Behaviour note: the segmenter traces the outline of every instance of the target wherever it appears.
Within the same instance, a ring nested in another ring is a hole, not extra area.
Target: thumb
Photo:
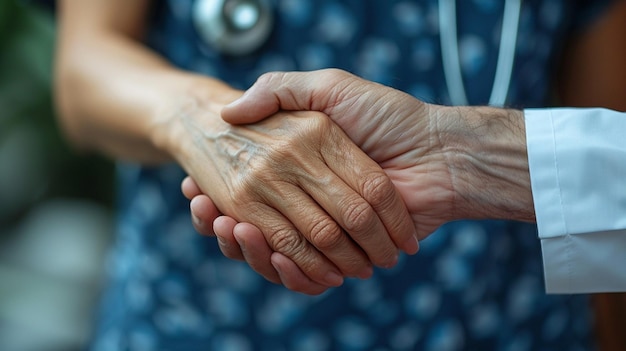
[[[335,94],[337,90],[333,89],[338,82],[342,80],[342,76],[349,75],[349,73],[336,69],[327,69],[318,71],[304,72],[273,72],[264,74],[238,99],[224,107],[221,112],[223,120],[232,124],[243,124],[257,122],[272,115],[281,110],[317,111],[326,113],[329,108],[333,106],[333,101],[337,100]]]
[[[265,84],[258,81],[250,88],[238,99],[223,107],[221,114],[223,120],[228,123],[233,124],[248,124],[257,122],[269,117],[277,112],[281,109],[280,102],[271,91],[266,90]]]

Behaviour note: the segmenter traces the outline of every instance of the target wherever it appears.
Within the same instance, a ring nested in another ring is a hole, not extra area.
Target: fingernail
[[[339,274],[333,271],[331,271],[325,276],[325,280],[328,285],[333,286],[339,286],[343,284],[343,277]]]
[[[218,242],[221,247],[229,247],[230,245],[230,243],[219,236],[216,236],[216,238]]]
[[[419,248],[419,243],[416,237],[414,236],[413,236],[405,242],[403,246],[404,251],[408,254],[412,255],[418,252]]]
[[[283,277],[282,271],[279,265],[272,259],[270,261],[271,264],[278,274],[281,281],[282,281]],[[280,282],[277,284],[281,284]]]
[[[242,250],[244,250],[246,245],[245,244],[245,240],[242,239],[240,235],[237,235],[237,233],[233,232],[233,236],[235,239],[237,243],[238,243]]]
[[[202,223],[201,219],[193,214],[192,213],[192,217],[193,223],[197,225],[198,226],[200,226]]]

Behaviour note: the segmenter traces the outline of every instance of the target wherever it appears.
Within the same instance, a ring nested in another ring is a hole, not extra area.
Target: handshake
[[[307,294],[318,294],[343,283],[344,277],[369,278],[375,266],[388,268],[395,265],[400,251],[415,255],[420,242],[445,222],[460,219],[504,219],[535,221],[526,149],[523,111],[486,107],[452,107],[428,104],[400,91],[365,80],[343,71],[330,69],[320,71],[265,74],[245,93],[221,110],[221,117],[233,126],[218,135],[207,135],[219,153],[231,161],[228,170],[215,170],[228,186],[220,189],[194,175],[183,180],[182,191],[191,202],[192,220],[197,231],[207,235],[216,235],[222,254],[232,259],[243,260],[268,280]]]

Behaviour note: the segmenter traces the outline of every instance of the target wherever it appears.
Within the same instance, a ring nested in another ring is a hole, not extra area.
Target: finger
[[[402,198],[391,180],[380,166],[349,140],[340,128],[334,128],[332,132],[344,135],[344,137],[330,138],[326,141],[337,140],[323,145],[321,153],[329,167],[351,188],[356,190],[359,196],[369,204],[371,210],[364,205],[355,202],[342,204],[340,199],[338,204],[347,210],[346,215],[348,219],[347,230],[355,241],[368,253],[373,262],[393,261],[392,255],[397,261],[397,252],[394,256],[391,251],[385,252],[375,249],[387,244],[386,236],[380,233],[387,233],[396,246],[409,254],[415,254],[419,248],[413,221]],[[366,214],[372,217],[370,221],[360,218]],[[375,213],[375,218],[371,213]]]
[[[234,228],[231,233],[239,245],[244,258],[252,269],[270,281],[277,284],[281,284],[281,280],[277,272],[271,263],[270,258],[273,252],[266,241],[261,231],[253,225],[248,223],[238,223]],[[216,229],[216,233],[221,234]]]
[[[312,72],[272,72],[264,74],[239,98],[223,108],[221,112],[222,118],[227,122],[233,124],[244,124],[257,122],[272,115],[280,110],[297,110],[318,111],[330,114],[327,110],[333,106],[338,98],[334,93],[342,89],[335,89],[340,83],[346,85],[353,76],[348,73],[337,69],[326,69]]]
[[[290,118],[298,122],[306,120],[306,133],[295,133],[298,137],[297,141],[289,139],[288,147],[284,147],[276,152],[281,156],[268,166],[290,176],[283,181],[275,181],[271,176],[265,179],[261,173],[256,180],[265,184],[263,193],[258,193],[279,212],[286,216],[306,238],[348,276],[361,276],[368,267],[368,260],[381,267],[391,267],[397,262],[398,250],[390,235],[372,207],[364,197],[364,190],[341,179],[347,176],[356,179],[348,181],[353,183],[362,181],[363,175],[374,174],[374,169],[383,180],[388,180],[383,170],[351,142],[345,134],[328,117],[316,112],[294,112],[287,116],[279,115],[265,123],[264,127],[278,121],[291,127]],[[309,277],[312,271],[302,266],[302,262],[289,255]],[[355,167],[356,171],[350,170],[342,174],[334,171],[332,167],[342,170],[342,165],[349,168]],[[315,147],[304,150],[296,145],[315,145]],[[394,194],[393,185],[389,180],[385,185]],[[345,229],[351,238],[342,235],[341,228]],[[399,216],[408,215],[403,208]],[[327,158],[324,152],[336,156]],[[354,155],[359,155],[358,161],[354,161]],[[359,245],[367,256],[360,252]],[[251,223],[259,223],[255,221],[245,220]],[[286,254],[283,250],[274,250]],[[258,130],[263,127],[254,127]]]
[[[225,216],[221,216],[214,222],[214,231],[220,242],[220,248],[226,257],[241,260],[245,260],[250,266],[254,270],[268,280],[277,284],[281,284],[281,279],[271,262],[270,258],[273,252],[265,239],[262,232],[254,225],[247,223],[238,223],[233,218]],[[305,287],[308,282],[312,282],[301,270],[297,269],[301,276],[297,277],[289,277],[293,280],[302,280],[298,283]],[[234,240],[239,245],[240,251],[238,252],[233,246]],[[296,265],[292,261],[285,257],[291,264]],[[313,284],[323,286],[316,283]]]
[[[350,197],[360,199],[343,181],[335,176],[331,176],[321,194],[317,196],[318,199],[325,198],[329,204],[320,204],[309,196],[300,192],[300,188],[286,185],[276,190],[276,208],[287,217],[300,232],[316,249],[333,263],[341,271],[342,275],[354,277],[363,275],[365,271],[372,270],[370,260],[366,254],[343,230],[340,226],[320,205],[329,208],[335,209],[335,204],[339,198]],[[299,266],[310,276],[310,271],[298,262]],[[337,197],[326,197],[327,192],[334,192]],[[306,192],[309,184],[303,188]],[[393,248],[393,242],[387,244]]]
[[[190,200],[190,209],[193,225],[197,232],[203,235],[214,235],[213,226],[214,220],[220,216],[220,213],[211,199],[205,195],[197,195]]]
[[[276,252],[271,255],[271,262],[276,271],[277,271],[284,286],[291,290],[311,295],[318,295],[326,291],[329,287],[323,285],[315,282],[308,278],[291,259],[277,252]]]
[[[214,230],[216,235],[220,241],[220,248],[227,257],[246,261],[250,266],[254,270],[268,280],[274,283],[278,284],[282,283],[278,273],[272,264],[270,258],[273,252],[262,233],[256,226],[248,223],[237,223],[232,217],[222,216],[215,221]],[[288,278],[299,286],[306,287],[306,291],[313,291],[313,287],[321,286],[328,287],[314,282],[310,279],[299,269],[295,263],[285,256],[282,256],[298,269],[299,275],[289,275]],[[233,238],[239,246],[240,251],[236,250],[233,245]]]
[[[270,73],[263,75],[240,99],[222,109],[222,116],[225,121],[232,123],[249,123],[257,121],[274,113],[280,109],[287,110],[312,110],[321,111],[332,116],[332,109],[342,97],[334,95],[341,90],[340,85],[346,86],[357,80],[351,75],[342,71],[331,69],[313,72]],[[394,190],[380,173],[364,177],[359,168],[342,167],[342,162],[336,170],[342,179],[345,173],[354,173],[348,177],[349,185],[359,192],[368,202],[379,216],[395,245],[411,255],[417,252],[419,246],[415,237],[414,225],[399,194]],[[392,255],[389,250],[376,253],[370,251],[376,246],[366,243],[365,250],[375,263],[384,266],[393,265]],[[369,210],[361,203],[350,202],[348,209],[351,210],[353,205],[357,212],[366,214]],[[362,234],[358,233],[360,245],[364,237],[368,238],[367,234],[374,232],[380,233],[380,226]],[[336,145],[330,144],[328,150],[342,150]],[[359,227],[358,216],[350,215],[358,222],[354,223]],[[351,220],[343,225],[351,225]]]
[[[392,182],[381,168],[348,139],[346,135],[326,117],[313,127],[322,128],[327,136],[321,143],[320,157],[324,161],[320,164],[301,163],[301,167],[308,173],[299,177],[299,185],[341,226],[367,255],[375,265],[386,267],[394,266],[398,259],[398,249],[408,239],[413,238],[413,224],[401,198],[396,192]],[[333,243],[321,236],[322,240],[313,238],[312,242],[323,252],[332,247]],[[404,247],[411,253],[417,252],[417,247]],[[332,171],[329,177],[328,168]],[[413,239],[412,241],[415,246],[417,242]],[[362,271],[356,276],[361,276]]]
[[[184,178],[184,179],[181,183],[181,190],[185,197],[189,200],[190,200],[194,197],[203,193],[195,181],[189,176],[188,176]]]
[[[288,257],[299,266],[302,271],[312,280],[320,284],[330,286],[340,286],[343,282],[342,272],[324,255],[317,250],[301,233],[294,225],[290,219],[284,217],[281,213],[290,213],[275,209],[263,204],[259,203],[260,208],[250,211],[245,211],[246,217],[243,221],[250,223],[254,223],[263,233],[267,242],[272,250],[283,254]],[[290,202],[298,206],[299,202]],[[274,199],[279,202],[282,201]]]
[[[397,263],[398,257],[398,250],[380,219],[368,202],[338,177],[328,177],[320,183],[304,182],[300,184],[303,189],[312,196],[313,200],[325,209],[325,213],[319,215],[316,220],[310,223],[305,232],[309,241],[335,263],[346,276],[361,276],[371,269],[371,263],[383,267],[391,267]],[[292,220],[297,227],[307,226],[307,223],[301,223],[301,219],[297,217]],[[307,211],[307,215],[311,215],[311,211]]]
[[[244,260],[245,258],[240,247],[233,234],[234,229],[237,224],[237,221],[231,217],[225,216],[219,216],[214,222],[214,229],[221,252],[228,258],[236,260]]]

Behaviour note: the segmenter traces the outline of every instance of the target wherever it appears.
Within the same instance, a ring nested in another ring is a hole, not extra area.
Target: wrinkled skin
[[[207,132],[203,115],[216,112],[214,106],[194,102],[184,105],[175,123],[187,137],[181,148],[195,151],[187,154],[192,161],[179,160],[185,169],[195,174],[201,174],[198,188],[209,189],[210,195],[222,212],[236,214],[237,220],[254,223],[263,234],[269,248],[290,258],[312,282],[334,286],[342,284],[342,276],[369,276],[373,264],[386,267],[393,266],[397,260],[399,246],[411,253],[417,252],[417,244],[408,214],[401,199],[384,171],[347,138],[344,132],[325,115],[318,112],[280,113],[255,125],[235,126],[226,125],[220,132]],[[272,281],[279,281],[275,271],[267,264],[258,264],[256,270]],[[338,213],[335,219],[328,213]],[[392,240],[405,241],[396,243]]]
[[[242,98],[222,110],[223,119],[233,124],[252,123],[283,110],[310,110],[323,112],[339,125],[356,144],[384,169],[406,203],[419,239],[423,239],[446,221],[465,218],[501,218],[533,221],[534,217],[525,144],[523,116],[521,111],[475,107],[455,108],[426,104],[400,91],[364,80],[342,71],[332,69],[306,73],[273,73],[262,76]],[[197,191],[192,179],[187,179],[183,185],[183,193],[191,199],[194,218],[200,219],[196,227],[200,233],[215,233],[221,241],[230,243],[223,251],[228,257],[245,260],[258,271],[259,263],[269,261],[279,273],[283,284],[293,290],[302,291],[313,290],[308,280],[288,258],[263,247],[258,230],[250,224],[237,222],[227,217],[215,218],[216,212],[199,210],[212,208],[211,199]],[[254,250],[241,250],[252,242],[256,244]],[[206,226],[215,219],[214,228]]]

